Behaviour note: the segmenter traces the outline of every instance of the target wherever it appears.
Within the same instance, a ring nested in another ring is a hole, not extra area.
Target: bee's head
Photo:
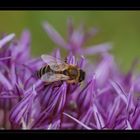
[[[80,70],[79,82],[81,82],[85,79],[85,75],[86,75],[84,71],[80,69]]]

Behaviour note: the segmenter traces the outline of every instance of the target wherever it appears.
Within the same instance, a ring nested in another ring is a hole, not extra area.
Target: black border
[[[3,10],[139,10],[140,8],[139,0],[2,0],[0,5],[0,9]]]
[[[42,138],[47,139],[52,138],[50,139],[63,140],[68,140],[66,139],[75,140],[93,140],[100,139],[111,140],[116,139],[121,140],[119,139],[127,140],[131,138],[134,139],[138,138],[140,134],[140,131],[138,130],[127,130],[123,131],[119,130],[84,130],[41,130],[21,130],[1,130],[0,132],[0,136],[1,140],[4,136],[4,140],[5,138],[12,139],[29,139],[31,140],[33,137],[33,140],[42,140]]]
[[[0,10],[140,10],[140,5],[138,0],[87,0],[38,0],[2,0],[0,6]],[[132,137],[132,139],[134,139],[138,137],[140,133],[140,131],[138,130],[129,130],[131,131],[125,130],[126,131],[116,130],[98,130],[100,131],[94,130],[90,131],[80,130],[68,130],[70,131],[64,130],[53,131],[51,130],[35,130],[37,131],[29,130],[0,130],[0,139],[2,139],[2,137],[9,139],[15,139],[15,138],[19,139],[24,138],[22,139],[27,139],[42,140],[42,138],[47,139],[52,138],[50,139],[65,140],[70,139],[75,140],[82,139],[87,140],[91,139],[94,140],[102,138],[107,139],[121,139],[125,140]]]

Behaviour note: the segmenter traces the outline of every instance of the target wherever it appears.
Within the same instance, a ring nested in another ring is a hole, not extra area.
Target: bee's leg
[[[50,83],[46,82],[44,84],[44,88],[48,86]]]
[[[61,80],[60,83],[63,84],[63,80]]]
[[[59,86],[61,86],[63,84],[63,80],[60,80],[59,82]]]
[[[53,87],[56,88],[54,87],[58,87],[62,85],[63,83],[62,79],[61,81],[55,82]]]
[[[67,57],[65,57],[64,62],[67,63],[69,63],[67,61]]]
[[[84,82],[80,82],[79,85],[82,87],[84,87]]]
[[[67,83],[70,84],[76,84],[77,83],[76,80],[67,80]]]

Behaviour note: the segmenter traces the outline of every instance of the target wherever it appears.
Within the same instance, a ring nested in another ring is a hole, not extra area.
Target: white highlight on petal
[[[15,36],[15,35],[16,34],[12,33],[8,35],[7,36],[0,40],[0,48],[4,47],[2,46],[4,45],[8,42],[12,40]]]
[[[26,130],[29,129],[24,120],[22,116],[21,120],[22,126],[22,130]]]
[[[130,123],[127,119],[126,123],[127,121],[127,126],[126,130],[132,130],[132,128]]]
[[[52,126],[52,124],[51,122],[48,126],[48,130],[51,130]]]
[[[75,118],[71,116],[66,113],[63,113],[64,115],[70,118],[85,128],[89,130],[91,130],[93,129],[89,127],[81,122]]]

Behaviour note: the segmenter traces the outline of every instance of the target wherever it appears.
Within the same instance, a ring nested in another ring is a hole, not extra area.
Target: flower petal
[[[99,112],[95,103],[93,106],[93,112],[95,117],[96,125],[98,129],[102,129],[105,125],[104,120],[102,117],[102,116]]]
[[[106,84],[107,84],[109,79],[112,78],[113,69],[114,65],[114,61],[112,56],[107,53],[106,53],[104,54],[103,55],[103,59],[98,65],[95,71],[96,76],[97,86],[101,88]]]
[[[91,55],[105,52],[111,49],[112,48],[111,44],[107,43],[103,43],[105,44],[101,44],[93,46],[88,47],[82,51],[85,55],[86,54]]]
[[[6,57],[0,58],[0,61],[7,60],[7,59],[11,59],[13,57],[8,56],[10,57]]]
[[[127,99],[126,94],[121,85],[118,83],[114,81],[110,80],[110,82],[113,87],[116,91],[116,92],[121,98],[124,102],[126,105],[127,103]]]
[[[60,46],[64,48],[66,48],[66,43],[62,37],[60,35],[48,22],[44,22],[43,26],[46,32],[47,32],[49,36],[54,42],[55,43]]]
[[[64,115],[70,118],[85,128],[85,129],[89,130],[93,129],[89,127],[78,120],[70,115],[66,113],[63,113]]]
[[[74,29],[73,25],[73,21],[72,18],[68,18],[68,23],[67,21],[68,27],[68,39],[70,39],[73,33]]]
[[[8,35],[7,36],[0,40],[0,48],[1,48],[8,42],[12,40],[15,36],[15,35],[16,34],[12,33]]]
[[[17,104],[16,105],[12,110],[10,116],[10,118],[11,122],[16,124],[21,123],[21,121],[24,117],[26,114],[27,113],[29,113],[27,111],[31,108],[33,101],[36,95],[35,89],[34,88],[35,88],[33,85],[33,90],[32,93],[26,94],[24,98]]]
[[[13,88],[11,84],[5,76],[0,72],[0,84],[1,82],[6,89],[8,88],[10,90],[14,89]]]
[[[127,119],[126,123],[127,121],[127,126],[126,130],[132,130],[132,127],[129,121]]]
[[[86,32],[85,35],[85,41],[90,38],[95,36],[99,31],[99,29],[94,28],[90,28],[92,29],[88,29],[90,30]]]
[[[110,125],[114,124],[114,122],[118,113],[120,110],[119,111],[120,103],[120,97],[119,96],[117,97],[116,98],[112,106],[112,107],[109,108],[109,113],[107,119],[107,123],[111,124]]]

